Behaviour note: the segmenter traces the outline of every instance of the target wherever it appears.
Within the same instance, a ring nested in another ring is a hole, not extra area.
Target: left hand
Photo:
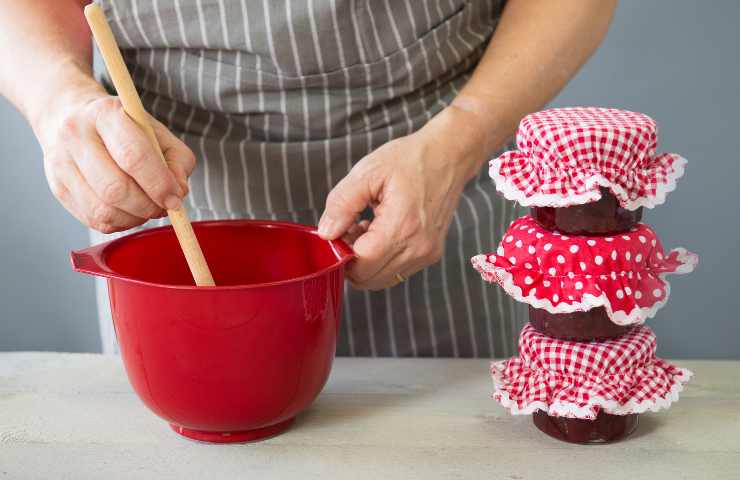
[[[462,191],[467,181],[475,175],[485,158],[483,135],[477,131],[476,117],[470,113],[451,106],[436,116],[421,129],[407,136],[390,141],[360,160],[343,180],[337,184],[327,197],[325,210],[319,223],[319,233],[323,239],[334,239],[344,236],[354,241],[353,248],[358,257],[348,266],[348,277],[356,288],[375,290],[387,288],[398,283],[396,273],[407,277],[439,260],[443,252],[444,242]],[[368,206],[372,207],[374,215],[373,221],[357,223],[358,215]]]

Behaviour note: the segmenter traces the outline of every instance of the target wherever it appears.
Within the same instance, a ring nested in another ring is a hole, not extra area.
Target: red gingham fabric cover
[[[638,324],[653,316],[666,302],[670,293],[670,286],[663,276],[672,273],[689,273],[698,262],[698,256],[680,248],[672,250],[666,255],[654,231],[646,224],[639,224],[629,232],[610,236],[568,236],[542,228],[531,216],[524,216],[511,223],[496,252],[472,257],[471,262],[486,281],[498,283],[508,294],[517,300],[552,313],[568,313],[603,306],[614,323],[621,325]]]
[[[655,356],[656,343],[654,333],[647,326],[638,326],[620,338],[598,342],[578,342],[554,339],[541,334],[528,324],[522,330],[519,341],[520,356],[492,363],[491,370],[494,387],[493,398],[514,414],[530,414],[537,410],[542,410],[553,416],[594,420],[601,409],[610,414],[621,415],[659,410],[678,400],[679,393],[692,375],[690,371],[676,367]]]
[[[654,120],[644,114],[622,110],[590,107],[577,107],[545,110],[528,115],[521,121],[517,134],[517,150],[507,152],[490,162],[489,172],[496,184],[496,188],[508,199],[516,201],[525,206],[539,206],[562,207],[588,203],[600,199],[599,185],[610,189],[625,209],[634,210],[642,206],[651,208],[664,202],[666,194],[675,189],[676,181],[683,175],[686,159],[670,152],[656,155],[657,129]]]

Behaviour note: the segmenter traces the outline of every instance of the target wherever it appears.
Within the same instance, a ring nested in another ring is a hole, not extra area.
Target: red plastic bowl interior
[[[350,250],[341,242],[327,242],[318,237],[310,227],[277,222],[237,221],[196,222],[196,232],[217,286],[241,286],[265,284],[295,280],[336,266]],[[181,252],[173,231],[168,227],[141,232],[131,236],[128,241],[113,242],[105,252],[105,263],[107,267],[121,277],[142,281],[167,285],[194,286],[194,281]]]

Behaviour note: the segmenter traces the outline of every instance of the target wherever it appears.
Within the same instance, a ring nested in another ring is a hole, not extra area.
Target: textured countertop
[[[489,398],[491,388],[487,360],[403,359],[337,359],[328,385],[313,406],[299,417],[293,428],[284,434],[256,444],[212,445],[195,443],[179,437],[143,406],[130,388],[119,358],[99,355],[43,353],[0,353],[0,479],[108,479],[271,478],[330,479],[456,478],[577,480],[582,479],[740,479],[740,362],[677,361],[697,374],[680,399],[669,411],[643,415],[637,432],[625,441],[611,445],[577,446],[555,441],[536,430],[529,417],[512,417]]]

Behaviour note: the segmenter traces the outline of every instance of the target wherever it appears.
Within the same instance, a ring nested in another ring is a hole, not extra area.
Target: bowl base
[[[294,417],[277,424],[269,426],[251,430],[228,432],[205,431],[187,428],[172,424],[170,424],[171,429],[177,433],[187,438],[201,442],[212,443],[237,443],[254,442],[264,440],[282,433],[290,427],[295,419]]]

